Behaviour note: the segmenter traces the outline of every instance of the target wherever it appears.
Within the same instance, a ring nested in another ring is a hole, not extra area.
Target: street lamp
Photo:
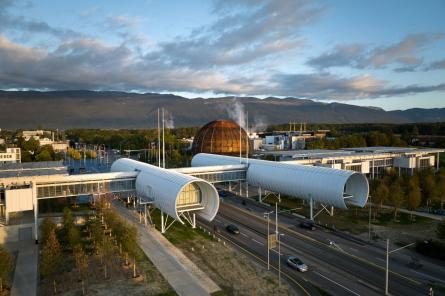
[[[389,251],[389,239],[387,239],[386,258],[386,269],[385,288],[385,295],[389,295],[388,288],[389,282],[388,284],[389,278],[389,254],[396,252],[402,249],[406,248],[415,244],[416,243],[411,243],[402,247]]]

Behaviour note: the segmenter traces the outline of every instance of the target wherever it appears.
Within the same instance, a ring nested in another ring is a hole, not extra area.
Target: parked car
[[[308,270],[308,266],[301,260],[297,257],[293,256],[289,256],[286,262],[288,266],[297,270],[301,272],[305,272]]]
[[[312,231],[316,229],[315,223],[311,221],[305,221],[300,223],[300,227],[305,229],[312,230]]]
[[[234,234],[239,234],[240,232],[238,228],[239,227],[237,227],[234,225],[230,224],[226,226],[226,230],[231,233]]]

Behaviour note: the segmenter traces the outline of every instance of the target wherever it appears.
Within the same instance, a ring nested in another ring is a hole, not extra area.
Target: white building
[[[332,168],[356,171],[371,177],[381,174],[385,169],[394,168],[400,173],[406,173],[411,174],[417,169],[432,168],[439,169],[439,153],[445,152],[445,149],[432,149],[434,148],[423,149],[399,147],[361,147],[359,148],[345,148],[338,150],[323,150],[319,149],[315,150],[286,151],[266,152],[264,153],[275,155],[282,161],[299,164],[328,167]]]
[[[20,163],[21,161],[21,153],[20,148],[6,148],[6,152],[0,152],[0,164],[5,163]]]

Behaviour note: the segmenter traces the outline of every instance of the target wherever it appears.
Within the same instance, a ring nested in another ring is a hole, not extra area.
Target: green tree
[[[377,183],[376,188],[374,191],[374,193],[371,198],[372,198],[372,202],[379,205],[379,209],[381,209],[382,205],[388,200],[389,190],[387,186],[383,180],[378,180],[381,181]]]
[[[27,141],[23,142],[22,146],[21,148],[29,152],[33,155],[34,155],[37,150],[38,150],[40,145],[38,140],[34,139],[35,138],[31,138]]]
[[[12,257],[9,252],[0,245],[0,293],[4,292],[3,291],[3,287],[4,283],[5,285],[9,284],[10,278],[10,274],[12,271],[13,266]]]
[[[45,218],[42,223],[40,227],[41,237],[41,243],[44,245],[49,238],[51,233],[55,231],[57,227],[56,225],[51,218]]]
[[[54,293],[56,295],[57,291],[55,276],[60,269],[61,265],[61,258],[62,260],[60,244],[56,237],[54,230],[50,234],[48,239],[46,243],[43,247],[41,255],[40,270],[41,275],[45,278],[52,279],[53,283]]]
[[[421,192],[419,187],[415,180],[410,180],[407,187],[407,193],[406,191],[407,199],[407,208],[412,211],[413,211],[418,208],[421,202]],[[411,220],[413,220],[413,215],[411,212]]]
[[[390,187],[389,199],[391,203],[394,208],[394,218],[396,221],[397,217],[398,211],[403,204],[404,202],[404,193],[401,186],[399,182],[395,181]]]
[[[75,226],[74,222],[75,220],[75,218],[72,212],[69,208],[65,207],[63,210],[62,222],[62,226],[65,232],[68,233],[68,231],[70,228]]]
[[[78,227],[73,225],[68,230],[68,241],[72,249],[74,250],[74,248],[80,245],[81,241],[81,236]]]
[[[37,162],[38,161],[52,161],[53,159],[49,151],[45,150],[42,151],[38,154],[37,154],[35,158]]]

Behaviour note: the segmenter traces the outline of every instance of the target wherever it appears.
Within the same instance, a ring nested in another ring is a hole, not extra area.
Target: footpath
[[[138,223],[138,219],[134,213],[117,203],[113,203],[113,205],[120,215],[137,228],[140,238],[140,247],[176,292],[179,295],[189,295],[200,296],[208,295],[221,290],[217,284],[212,280],[178,249],[171,243],[157,230],[153,228],[144,226],[143,224]]]

